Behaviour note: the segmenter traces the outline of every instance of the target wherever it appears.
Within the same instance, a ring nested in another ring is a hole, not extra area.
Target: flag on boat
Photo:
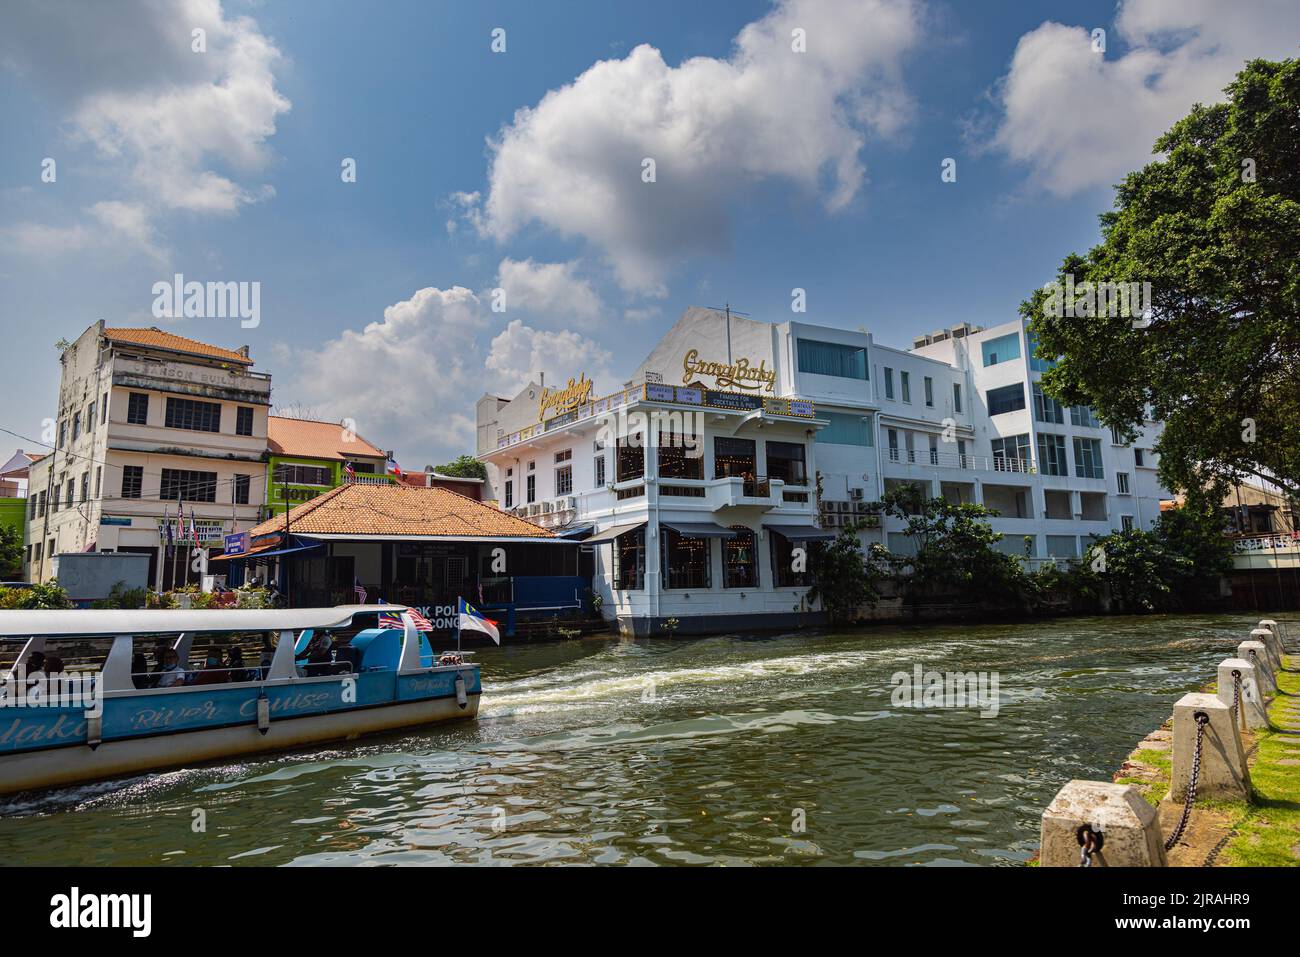
[[[381,612],[378,616],[378,627],[382,629],[393,629],[404,630],[404,625],[399,613]],[[407,608],[406,612],[410,615],[417,630],[423,632],[432,632],[433,628],[428,619],[412,608]],[[379,604],[384,604],[383,600],[379,599]]]
[[[496,644],[500,645],[500,636],[497,622],[488,618],[460,597],[458,601],[458,626],[461,631],[468,630],[480,631],[491,637]]]

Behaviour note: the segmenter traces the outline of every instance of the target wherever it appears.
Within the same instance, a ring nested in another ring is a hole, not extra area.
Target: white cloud
[[[610,260],[623,287],[646,294],[664,295],[663,277],[674,264],[695,253],[724,250],[729,239],[729,210],[748,186],[765,179],[783,179],[822,197],[826,208],[840,210],[856,196],[866,176],[860,155],[869,132],[888,137],[900,128],[909,102],[898,75],[899,62],[919,36],[919,4],[913,0],[783,0],[766,16],[741,30],[727,59],[698,57],[670,67],[656,48],[641,44],[624,58],[599,61],[568,86],[549,92],[535,107],[520,109],[492,144],[487,197],[466,211],[484,233],[503,241],[531,222],[589,242]],[[642,183],[642,160],[655,159],[657,182]],[[792,51],[792,33],[804,30],[807,52]]]
[[[155,242],[157,237],[146,208],[141,204],[118,201],[102,201],[85,208],[85,220],[64,226],[53,226],[32,222],[20,223],[0,230],[0,234],[30,255],[52,257],[66,253],[94,249],[109,252],[119,251],[124,248],[138,250],[157,262],[163,262],[166,258]]]
[[[575,273],[575,263],[535,263],[531,258],[523,261],[506,258],[499,263],[497,285],[505,291],[507,312],[519,309],[541,316],[553,316],[587,327],[594,326],[606,312],[606,307],[588,280],[578,277]]]
[[[384,447],[398,451],[399,461],[445,461],[475,449],[474,401],[485,392],[512,394],[539,370],[558,376],[578,368],[604,372],[610,355],[590,340],[570,331],[546,332],[530,328],[517,319],[488,343],[494,317],[484,301],[468,288],[454,286],[445,290],[428,287],[384,309],[383,318],[358,330],[346,330],[316,350],[293,349],[291,369],[277,372],[276,402],[312,410],[327,420],[354,419],[360,433]]]
[[[266,141],[275,133],[277,117],[291,105],[276,89],[273,68],[281,54],[249,16],[226,17],[218,0],[126,0],[110,4],[82,3],[21,4],[6,11],[6,29],[0,33],[0,66],[27,79],[35,94],[47,98],[66,117],[73,142],[93,145],[101,163],[117,164],[130,199],[107,200],[121,208],[104,207],[79,229],[105,228],[134,233],[148,252],[154,246],[145,208],[229,215],[244,205],[274,194],[271,186],[245,181],[266,166]],[[206,31],[206,52],[192,52],[190,35],[195,28]]]
[[[1046,22],[1019,39],[1009,71],[997,88],[1003,115],[992,143],[1013,159],[1031,165],[1036,182],[1057,195],[1068,195],[1085,188],[1118,182],[1125,173],[1150,161],[1152,142],[1195,104],[1222,100],[1222,91],[1248,59],[1293,57],[1300,28],[1300,7],[1291,0],[1262,0],[1246,5],[1225,4],[1214,0],[1130,0],[1121,6],[1107,43],[1122,39],[1129,49],[1121,56],[1108,58],[1092,50],[1091,28]]]

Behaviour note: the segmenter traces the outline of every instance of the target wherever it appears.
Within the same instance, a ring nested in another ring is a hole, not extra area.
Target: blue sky
[[[686,306],[730,304],[760,320],[788,320],[792,288],[807,289],[807,321],[872,331],[879,342],[906,347],[915,334],[960,321],[1005,322],[1066,253],[1093,244],[1114,181],[1145,159],[1154,137],[1198,100],[1211,99],[1248,57],[1294,55],[1300,15],[1282,0],[1231,5],[1159,0],[1107,3],[791,0],[787,2],[262,3],[136,0],[119,4],[8,4],[0,15],[0,240],[0,364],[6,384],[0,426],[34,437],[54,410],[58,368],[53,343],[102,318],[110,325],[153,325],[229,347],[248,342],[259,369],[274,373],[277,405],[357,421],[360,431],[416,468],[472,450],[473,400],[485,391],[508,393],[533,373],[595,375],[601,390],[618,385]],[[260,325],[242,330],[236,319],[155,319],[151,284],[178,272],[197,280],[261,282]],[[642,157],[656,158],[656,182],[640,181]],[[957,182],[940,181],[943,158],[957,159]],[[357,160],[357,182],[341,182],[342,158]],[[57,160],[57,182],[40,181],[44,158]],[[207,51],[191,50],[193,26],[206,29]],[[790,50],[793,28],[805,31],[806,52]],[[505,53],[490,50],[494,28],[505,29]],[[505,312],[489,307],[496,288],[507,290]],[[1105,29],[1105,50],[1093,49],[1093,29]]]

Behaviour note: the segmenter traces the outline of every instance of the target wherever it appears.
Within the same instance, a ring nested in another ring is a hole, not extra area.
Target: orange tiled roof
[[[175,352],[218,359],[251,366],[253,361],[242,353],[199,342],[185,337],[166,332],[156,327],[147,328],[105,328],[102,335],[108,340],[162,349]]]
[[[419,488],[402,485],[371,485],[345,484],[291,510],[288,523],[291,533],[312,534],[341,534],[379,537],[401,535],[443,537],[556,538],[551,531],[490,506],[442,488]],[[285,517],[279,516],[252,528],[251,538],[284,531]]]
[[[385,458],[385,453],[353,432],[350,441],[345,441],[344,428],[341,424],[276,416],[268,416],[268,448],[271,454],[316,458],[341,461],[353,457]]]

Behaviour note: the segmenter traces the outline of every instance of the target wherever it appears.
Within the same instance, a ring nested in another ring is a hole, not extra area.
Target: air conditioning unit
[[[864,501],[858,501],[854,503],[854,508],[855,514],[868,514],[869,512],[868,504]]]
[[[541,503],[541,512],[544,514],[549,514],[552,510],[552,503],[548,501]]]
[[[851,500],[860,501],[864,498],[864,490],[860,488],[853,488],[850,493]]]
[[[847,501],[841,501],[836,504],[840,513],[847,514],[852,513],[852,504]]]
[[[835,528],[840,526],[840,516],[836,513],[830,513],[822,517],[822,522],[824,527],[829,528]]]
[[[539,514],[541,510],[539,505],[537,503],[533,503],[528,506],[528,516],[535,516]]]
[[[833,503],[828,500],[823,499],[818,502],[819,511],[825,514],[831,512],[833,509]]]
[[[576,510],[576,497],[571,496],[564,499],[565,507],[569,510]]]

